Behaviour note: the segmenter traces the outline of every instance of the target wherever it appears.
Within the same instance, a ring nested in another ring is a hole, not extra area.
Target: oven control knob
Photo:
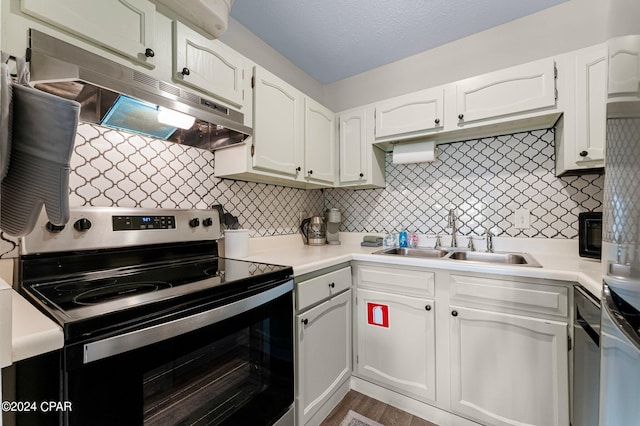
[[[202,223],[203,225],[203,226],[207,227],[212,226],[213,222],[211,218],[205,218]]]
[[[65,227],[65,225],[55,225],[50,222],[47,222],[45,226],[45,228],[48,232],[53,233],[58,233],[62,231]]]
[[[92,224],[90,220],[85,218],[81,218],[74,223],[74,229],[79,232],[85,232],[91,228]]]
[[[194,228],[200,225],[200,222],[198,218],[194,218],[189,221],[189,226],[193,228]]]

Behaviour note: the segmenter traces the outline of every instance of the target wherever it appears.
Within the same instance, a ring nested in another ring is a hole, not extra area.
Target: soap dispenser
[[[405,228],[404,228],[399,232],[398,243],[399,247],[404,248],[408,247],[408,234]]]

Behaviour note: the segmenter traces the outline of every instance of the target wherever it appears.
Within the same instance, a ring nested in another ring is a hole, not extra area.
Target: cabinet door
[[[304,160],[302,119],[303,107],[301,93],[294,88],[272,74],[260,67],[254,67],[254,109],[253,114],[254,126],[253,147],[254,145],[253,164],[255,168],[280,174],[295,179],[302,176],[302,169]]]
[[[375,111],[375,135],[376,139],[400,135],[410,136],[412,133],[438,129],[444,125],[443,116],[443,104],[444,92],[442,88],[436,88],[421,91],[383,101],[376,104]]]
[[[297,424],[304,425],[309,418],[313,416],[334,391],[351,376],[351,289],[302,314],[297,315],[297,386],[296,409],[298,420]]]
[[[627,96],[637,99],[640,95],[640,35],[631,35],[613,39],[608,41],[609,66],[608,81],[608,93],[610,98],[622,97]]]
[[[459,307],[451,307],[451,330],[450,337],[451,359],[451,411],[485,424],[498,425],[516,425],[567,426],[569,422],[567,323],[491,312]]]
[[[606,46],[600,46],[594,49],[590,49],[576,56],[576,101],[575,105],[576,111],[576,143],[574,155],[574,161],[578,164],[598,161],[597,165],[588,165],[592,167],[603,166],[605,152],[606,126],[607,76],[607,51]]]
[[[243,104],[243,89],[242,84],[244,69],[243,57],[217,40],[210,40],[197,33],[179,22],[174,21],[174,45],[173,64],[174,80],[208,93],[215,97],[239,107]]]
[[[555,67],[553,59],[546,59],[468,79],[456,84],[456,108],[458,125],[461,126],[468,122],[515,114],[555,106]]]
[[[30,15],[110,49],[151,68],[154,66],[155,32],[155,5],[147,0],[109,0],[97,1],[75,0],[21,0],[21,10],[26,14]]]
[[[322,183],[332,185],[335,180],[335,116],[333,112],[311,99],[305,97],[305,172],[307,180],[311,182]]]
[[[342,112],[338,117],[339,173],[339,186],[345,186],[369,188],[376,187],[385,187],[385,152],[372,144],[374,140],[374,129],[373,125],[374,111],[372,107],[358,108]]]
[[[363,289],[357,289],[357,372],[359,376],[369,379],[387,388],[421,400],[435,400],[435,335],[434,324],[435,312],[433,300],[399,295]]]
[[[367,163],[365,148],[367,146],[366,133],[367,118],[366,113],[366,108],[352,110],[344,113],[338,117],[339,135],[339,160],[340,166],[339,179],[341,184],[353,182],[366,181],[368,176]]]

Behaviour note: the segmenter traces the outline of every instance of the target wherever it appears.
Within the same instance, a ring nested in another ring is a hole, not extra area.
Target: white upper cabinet
[[[150,68],[154,68],[155,44],[155,5],[147,0],[109,0],[97,1],[75,0],[21,0],[21,11],[27,14],[114,51]]]
[[[366,161],[364,154],[363,145],[366,145],[366,127],[367,123],[366,108],[361,108],[341,113],[338,117],[339,135],[339,165],[340,163],[339,179],[340,183],[355,182],[364,181],[368,173]]]
[[[217,40],[210,40],[177,21],[174,21],[173,77],[174,81],[193,87],[231,104],[237,107],[241,107],[243,103],[243,92],[244,64],[242,56]]]
[[[633,99],[640,97],[640,35],[631,35],[608,40],[609,59],[608,94],[610,98],[630,97]]]
[[[253,92],[253,135],[248,144],[227,148],[216,153],[216,176],[256,182],[270,183],[301,188],[331,187],[335,185],[337,167],[335,114],[268,71],[258,66],[254,66],[252,82]]]
[[[372,145],[373,139],[373,114],[371,106],[349,110],[339,113],[337,117],[338,125],[339,165],[339,186],[354,186],[371,188],[385,186],[385,153],[377,147]]]
[[[299,91],[264,69],[260,67],[254,67],[253,112],[254,123],[253,148],[253,167],[257,169],[276,173],[292,179],[302,179],[304,163],[304,135],[303,131],[304,97]]]
[[[607,72],[607,50],[605,44],[595,48],[580,52],[576,57],[575,65],[576,99],[575,105],[576,117],[576,132],[574,156],[574,160],[578,165],[583,164],[589,167],[604,167],[606,131]]]
[[[308,181],[322,184],[333,185],[335,181],[336,172],[335,159],[336,145],[335,136],[335,114],[331,111],[317,102],[309,98],[305,98],[305,119],[304,123],[305,131],[305,176]]]
[[[606,44],[601,44],[562,55],[557,58],[562,65],[564,70],[560,74],[558,83],[564,95],[563,114],[557,125],[555,145],[556,159],[556,176],[604,167],[606,132],[608,59]]]
[[[427,132],[432,132],[443,128],[444,124],[443,113],[444,93],[442,88],[434,88],[420,91],[379,102],[375,104],[375,140],[405,139],[421,135]]]
[[[456,96],[456,119],[459,126],[463,126],[470,122],[555,107],[556,102],[555,71],[554,61],[550,58],[498,71],[464,80],[455,84]]]
[[[553,57],[532,62],[386,100],[375,103],[375,132],[374,143],[388,151],[392,151],[392,142],[417,139],[432,140],[439,142],[451,142],[552,127],[562,113],[556,88],[557,71]]]

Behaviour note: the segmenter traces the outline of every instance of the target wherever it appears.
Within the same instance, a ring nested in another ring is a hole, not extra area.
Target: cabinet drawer
[[[502,280],[490,278],[460,275],[450,275],[450,293],[452,303],[471,302],[495,308],[495,310],[513,310],[531,312],[562,317],[566,317],[568,313],[568,287],[550,285],[532,282]]]
[[[331,296],[339,293],[351,287],[351,267],[345,267],[345,268],[314,278],[302,282],[297,284],[296,292],[297,298],[297,310],[301,311]]]
[[[367,266],[357,266],[357,283],[358,287],[375,289],[385,291],[400,292],[407,295],[430,296],[434,296],[435,278],[435,274],[429,271],[413,270],[405,268],[399,269],[388,267]]]

